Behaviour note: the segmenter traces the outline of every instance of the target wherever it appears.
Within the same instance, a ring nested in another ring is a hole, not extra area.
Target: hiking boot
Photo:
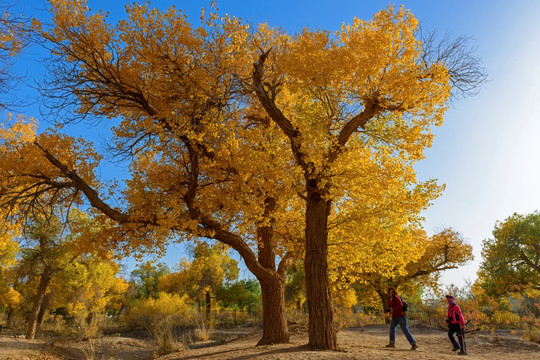
[[[385,346],[388,348],[395,348],[395,344],[394,343],[390,343]]]
[[[411,350],[416,350],[418,347],[416,343],[412,344]]]
[[[460,347],[455,347],[451,350],[455,352],[456,351],[460,350]]]
[[[460,355],[467,355],[467,353],[462,351],[461,351],[456,354]]]

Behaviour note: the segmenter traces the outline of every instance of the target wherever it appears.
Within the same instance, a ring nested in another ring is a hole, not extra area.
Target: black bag
[[[402,304],[402,309],[403,311],[407,311],[409,306],[407,302],[402,298],[400,297],[401,300],[403,305]]]

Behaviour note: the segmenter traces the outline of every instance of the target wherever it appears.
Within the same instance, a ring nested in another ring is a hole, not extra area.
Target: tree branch
[[[278,270],[277,271],[280,276],[284,278],[285,278],[286,275],[288,270],[292,264],[295,259],[295,256],[293,252],[287,252],[283,258],[281,260],[278,266]]]
[[[61,171],[63,175],[70,179],[73,186],[83,192],[92,206],[99,210],[110,218],[120,223],[125,223],[129,222],[129,216],[118,211],[112,208],[102,200],[96,190],[95,190],[82,179],[75,171],[70,169],[47,150],[41,146],[37,141],[33,143],[42,151],[49,162]]]
[[[372,100],[370,101],[366,101],[364,105],[364,110],[359,114],[355,116],[349,121],[343,127],[338,136],[338,140],[336,145],[332,149],[329,153],[328,158],[329,162],[333,162],[337,157],[351,136],[359,127],[365,130],[365,125],[379,113],[382,109],[378,101],[376,100]]]
[[[305,155],[301,149],[301,135],[298,129],[293,126],[291,122],[281,111],[276,105],[274,101],[277,85],[273,85],[266,83],[266,86],[269,87],[272,94],[272,98],[267,92],[263,83],[264,69],[264,64],[271,50],[271,49],[260,55],[259,60],[253,64],[254,69],[252,78],[253,80],[253,87],[258,99],[266,112],[275,123],[281,128],[284,133],[290,140],[292,152],[298,164],[306,171],[312,171],[310,164],[305,161]]]

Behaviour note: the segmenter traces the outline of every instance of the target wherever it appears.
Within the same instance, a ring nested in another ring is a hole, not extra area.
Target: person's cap
[[[455,297],[451,295],[446,295],[446,298],[451,300],[455,300]]]

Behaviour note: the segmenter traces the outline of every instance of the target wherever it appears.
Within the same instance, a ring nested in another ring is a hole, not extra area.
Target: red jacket
[[[460,307],[456,304],[452,302],[452,303],[449,304],[448,309],[448,317],[447,317],[450,321],[451,324],[460,324],[462,328],[466,325],[465,324],[463,316]]]
[[[396,295],[392,296],[394,297],[389,298],[388,305],[389,308],[391,308],[391,317],[393,318],[397,318],[405,316],[405,313],[402,308],[403,306],[402,300]]]

